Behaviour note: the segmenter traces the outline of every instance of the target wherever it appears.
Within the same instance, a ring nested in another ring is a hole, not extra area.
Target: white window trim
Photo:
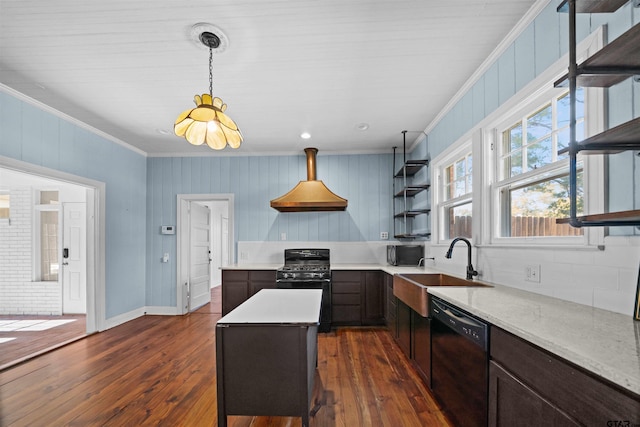
[[[525,238],[499,237],[500,226],[499,221],[499,195],[495,187],[499,176],[497,156],[498,131],[505,129],[524,115],[534,110],[537,103],[541,105],[562,89],[554,89],[550,83],[556,80],[566,73],[569,55],[565,55],[494,112],[488,120],[483,121],[483,134],[485,142],[482,146],[482,155],[474,158],[474,179],[477,173],[476,167],[480,162],[475,159],[482,160],[482,166],[487,173],[482,175],[482,185],[477,187],[474,182],[474,194],[476,190],[484,203],[480,206],[482,222],[480,233],[483,246],[504,247],[533,246],[537,247],[602,248],[604,241],[604,229],[600,227],[593,228],[585,227],[583,236],[549,237],[529,237]],[[584,176],[585,212],[603,212],[605,203],[604,156],[583,156]],[[586,108],[585,112],[586,120],[585,135],[589,136],[600,132],[604,129],[605,113],[605,95],[603,89],[593,88],[585,88]],[[602,48],[604,39],[604,29],[600,27],[578,45],[577,54],[579,62]],[[474,236],[477,231],[474,223]]]
[[[436,184],[432,186],[432,206],[436,207],[431,211],[432,246],[448,246],[453,239],[447,239],[443,238],[444,232],[444,225],[445,218],[441,213],[443,185],[442,171],[446,167],[468,153],[470,150],[473,160],[472,185],[473,189],[471,194],[472,210],[472,230],[473,238],[469,240],[472,242],[477,235],[476,231],[479,226],[479,217],[480,211],[477,205],[476,188],[481,188],[477,178],[482,168],[480,162],[476,159],[477,151],[476,147],[480,147],[482,135],[479,130],[475,130],[464,135],[431,162],[431,182]],[[448,200],[446,205],[454,205],[458,202],[465,201],[469,198],[465,196]]]

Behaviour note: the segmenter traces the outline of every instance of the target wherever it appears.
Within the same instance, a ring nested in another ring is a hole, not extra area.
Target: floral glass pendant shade
[[[190,143],[194,145],[201,145],[205,143],[213,149],[219,150],[223,149],[228,145],[235,149],[239,148],[243,140],[242,135],[236,123],[224,113],[227,107],[221,99],[212,95],[212,50],[219,45],[220,41],[216,35],[208,32],[200,34],[200,39],[205,46],[209,47],[209,70],[210,94],[196,95],[194,99],[196,108],[185,111],[179,115],[174,124],[174,131],[177,136],[184,137]]]

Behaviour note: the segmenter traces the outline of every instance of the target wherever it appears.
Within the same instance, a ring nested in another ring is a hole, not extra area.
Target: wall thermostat
[[[161,234],[170,235],[176,234],[175,233],[175,226],[161,226]]]

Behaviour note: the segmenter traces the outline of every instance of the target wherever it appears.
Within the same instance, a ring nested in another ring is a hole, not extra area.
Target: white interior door
[[[86,203],[63,203],[64,218],[63,221],[63,252],[62,264],[63,268],[63,282],[62,286],[63,304],[63,313],[68,314],[86,314],[87,307],[86,302],[86,279],[87,275],[86,250]]]
[[[221,266],[228,266],[230,262],[229,259],[229,218],[223,215],[221,218]]]
[[[211,225],[211,210],[207,207],[191,201],[190,218],[190,245],[189,285],[189,311],[193,311],[198,308],[210,302],[211,298],[210,287],[210,263],[211,259],[210,255]]]

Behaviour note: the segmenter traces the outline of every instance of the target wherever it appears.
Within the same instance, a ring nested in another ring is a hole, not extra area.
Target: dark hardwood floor
[[[75,342],[0,372],[0,426],[127,426],[150,425],[177,426],[213,426],[217,424],[215,353],[215,323],[220,318],[219,297],[213,289],[213,302],[186,316],[145,316]],[[311,421],[311,426],[391,426],[448,426],[436,403],[384,328],[341,328],[326,334],[319,334],[315,398],[322,405]],[[228,417],[229,425],[234,427],[301,426],[301,418],[279,417]]]
[[[61,319],[66,320],[73,319],[74,321],[45,330],[39,331],[27,331],[23,330],[11,331],[6,331],[0,330],[0,341],[4,338],[13,338],[9,341],[0,343],[0,371],[9,367],[66,344],[67,343],[82,338],[86,335],[86,315],[80,315],[48,316],[39,316],[23,315],[21,316],[0,316],[0,325],[5,321],[13,321],[36,320],[40,321],[57,320]]]

